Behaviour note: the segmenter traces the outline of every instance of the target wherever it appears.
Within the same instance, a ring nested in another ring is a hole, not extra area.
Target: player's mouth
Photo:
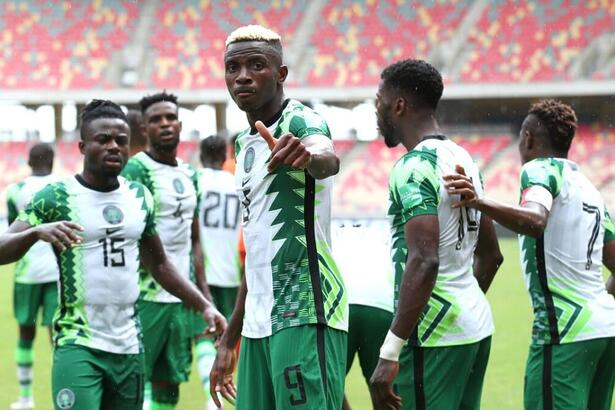
[[[159,133],[159,137],[161,141],[169,141],[175,138],[175,136],[172,130],[164,130]]]
[[[236,97],[241,99],[248,98],[256,94],[256,90],[249,88],[238,88],[240,89],[236,89],[234,93]]]
[[[121,167],[123,166],[123,162],[121,157],[114,155],[108,155],[103,158],[103,160],[106,166],[115,168],[117,167]]]

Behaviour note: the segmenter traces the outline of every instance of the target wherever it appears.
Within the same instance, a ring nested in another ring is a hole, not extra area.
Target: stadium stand
[[[453,36],[464,15],[467,6],[463,1],[445,0],[436,2],[429,0],[411,1],[335,0],[328,1],[322,12],[320,21],[316,25],[312,38],[316,51],[307,83],[313,86],[361,86],[378,84],[381,69],[392,62],[405,57],[426,58],[433,47]]]
[[[161,0],[156,13],[156,25],[151,34],[149,41],[155,55],[153,62],[154,71],[149,85],[160,88],[224,87],[224,68],[222,60],[225,39],[233,29],[246,24],[260,24],[285,34],[285,43],[292,42],[294,31],[301,18],[301,14],[308,0],[278,1],[252,1],[245,4],[239,1]]]
[[[88,2],[74,0],[59,2],[54,2],[43,0],[21,0],[0,2],[0,29],[3,33],[0,37],[0,87],[7,89],[64,89],[109,88],[111,83],[105,79],[104,73],[114,52],[121,50],[129,35],[130,22],[138,16],[138,2],[126,0],[112,0]]]
[[[489,2],[478,22],[470,32],[465,46],[469,49],[469,56],[461,70],[460,80],[464,82],[528,82],[566,80],[571,77],[568,71],[571,63],[589,43],[602,35],[615,31],[615,8],[611,1],[586,1],[564,0],[553,1],[537,0],[495,0]]]

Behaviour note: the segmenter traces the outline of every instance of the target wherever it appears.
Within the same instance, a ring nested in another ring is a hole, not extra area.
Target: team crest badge
[[[175,190],[178,194],[182,194],[184,191],[184,186],[181,180],[177,178],[176,177],[173,181],[173,186]]]
[[[123,214],[121,210],[117,206],[113,205],[107,205],[103,210],[103,216],[105,221],[113,225],[118,224],[123,221]]]
[[[244,162],[244,170],[247,174],[248,173],[250,172],[254,163],[255,157],[255,151],[253,147],[250,147],[246,152]]]
[[[75,403],[75,395],[73,391],[67,388],[64,388],[57,393],[56,399],[56,403],[59,409],[69,409],[73,407]]]

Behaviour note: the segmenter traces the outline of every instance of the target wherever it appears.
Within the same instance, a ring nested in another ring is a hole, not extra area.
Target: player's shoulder
[[[16,197],[23,188],[25,185],[25,181],[20,181],[12,183],[7,187],[7,197],[10,199],[15,199]]]
[[[288,102],[281,115],[274,137],[278,138],[285,133],[289,132],[299,138],[303,138],[312,135],[319,134],[330,138],[331,134],[328,125],[322,116],[312,109],[298,101],[290,99]]]
[[[532,185],[542,185],[554,195],[558,194],[563,184],[563,180],[565,164],[565,160],[560,158],[545,157],[543,158],[537,158],[526,163],[522,166],[520,174],[521,184],[521,188],[524,189]]]

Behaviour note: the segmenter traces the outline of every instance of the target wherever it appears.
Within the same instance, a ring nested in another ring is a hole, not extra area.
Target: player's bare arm
[[[32,226],[24,221],[15,221],[4,234],[0,235],[0,264],[5,264],[17,261],[24,256],[27,251],[39,240],[47,242],[53,245],[57,251],[61,252],[70,247],[81,242],[78,232],[84,231],[80,225],[67,221],[63,221]]]
[[[473,272],[483,293],[487,292],[499,268],[502,264],[504,259],[501,253],[495,230],[492,219],[487,215],[483,213],[481,217],[476,248],[474,253]]]
[[[445,187],[450,195],[461,195],[462,199],[452,205],[454,208],[465,207],[469,207],[477,209],[491,217],[494,220],[514,232],[535,237],[542,235],[547,224],[549,212],[544,206],[538,203],[530,201],[523,202],[521,205],[510,205],[485,197],[479,197],[476,192],[473,181],[469,177],[465,175],[463,168],[458,166],[457,171],[459,173],[444,176]]]
[[[611,273],[607,281],[606,289],[611,295],[615,296],[615,240],[611,240],[604,244],[603,253],[603,264]]]
[[[268,165],[268,170],[271,172],[276,167],[281,164],[300,169],[306,169],[315,179],[323,179],[337,174],[339,170],[339,159],[335,153],[331,142],[327,137],[319,138],[313,138],[307,137],[303,141],[291,134],[286,134],[276,140],[261,121],[256,121],[255,126],[259,133],[265,140],[271,150],[271,159]]]
[[[218,395],[218,391],[227,400],[234,402],[236,395],[236,388],[233,379],[236,361],[235,352],[235,347],[241,335],[247,291],[247,286],[245,276],[243,276],[239,290],[235,307],[227,328],[219,342],[217,353],[210,375],[210,390],[211,396],[218,408],[222,406]]]
[[[389,332],[381,350],[379,362],[370,380],[370,387],[376,399],[377,409],[396,409],[401,407],[401,399],[392,391],[392,384],[399,370],[398,358],[404,341],[409,339],[421,314],[428,302],[436,282],[439,265],[438,249],[439,245],[439,224],[437,215],[420,215],[409,220],[404,227],[405,236],[408,248],[408,253],[403,278],[401,282],[398,307]],[[392,350],[388,340],[392,339],[394,345]]]
[[[195,310],[203,313],[203,316],[209,325],[208,333],[222,334],[226,328],[226,320],[206,298],[188,281],[179,274],[171,263],[167,258],[158,234],[141,238],[140,250],[141,260],[143,264],[163,288],[175,296],[179,298],[190,307]]]
[[[202,248],[200,241],[200,235],[199,218],[195,216],[191,226],[191,235],[192,255],[195,271],[196,285],[201,292],[208,301],[213,301],[207,282],[204,266],[204,258]]]

